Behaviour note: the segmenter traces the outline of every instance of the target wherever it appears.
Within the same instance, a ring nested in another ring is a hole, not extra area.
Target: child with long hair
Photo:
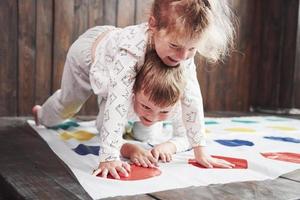
[[[145,55],[150,51],[155,50],[162,62],[170,67],[181,65],[186,69],[186,83],[181,100],[182,114],[183,121],[189,142],[194,151],[196,161],[207,167],[232,167],[232,164],[220,159],[213,158],[205,152],[205,134],[202,98],[196,72],[196,67],[194,63],[194,56],[197,51],[208,60],[217,61],[228,54],[228,50],[232,43],[234,32],[230,17],[230,11],[224,1],[210,0],[154,0],[151,14],[147,23],[121,28],[109,26],[98,26],[90,29],[78,38],[70,48],[65,63],[61,86],[42,106],[34,105],[33,112],[37,124],[42,124],[46,126],[54,126],[77,113],[92,93],[97,94],[99,105],[105,100],[105,104],[100,108],[96,123],[100,136],[99,166],[97,172],[106,178],[109,172],[114,178],[119,178],[118,172],[126,176],[130,170],[129,164],[119,159],[123,133],[131,100],[132,90],[137,70],[144,64]],[[157,122],[157,117],[143,119],[149,123]]]

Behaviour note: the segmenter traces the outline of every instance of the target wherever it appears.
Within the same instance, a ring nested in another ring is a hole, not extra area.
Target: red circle
[[[131,164],[131,172],[130,172],[128,177],[125,177],[120,175],[120,179],[117,180],[121,180],[126,181],[141,180],[151,178],[157,176],[158,176],[162,173],[161,172],[158,168],[149,168],[141,167]],[[108,175],[108,178],[113,179],[115,179],[110,175]]]

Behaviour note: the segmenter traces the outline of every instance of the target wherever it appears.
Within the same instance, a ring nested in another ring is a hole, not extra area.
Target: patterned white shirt
[[[143,64],[148,40],[148,24],[144,23],[137,25],[131,26],[124,28],[115,28],[106,34],[96,48],[95,59],[90,70],[90,80],[93,91],[98,96],[101,101],[99,107],[100,113],[102,113],[103,117],[100,116],[100,123],[96,124],[100,134],[100,145],[99,156],[100,162],[118,160],[122,143],[122,135],[127,121],[128,113],[131,101],[132,89],[137,68]],[[193,147],[206,145],[205,142],[204,119],[202,98],[196,72],[196,67],[193,58],[184,62],[185,69],[187,73],[187,84],[181,100],[182,114],[182,119],[190,145]]]

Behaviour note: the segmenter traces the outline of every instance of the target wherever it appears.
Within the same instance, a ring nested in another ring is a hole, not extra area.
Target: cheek
[[[169,116],[169,114],[161,114],[159,117],[159,121],[163,121],[167,119]]]
[[[137,105],[135,111],[138,116],[142,116],[143,114],[143,113],[142,109],[138,106]]]
[[[191,51],[193,52],[189,52],[188,55],[188,59],[194,57],[196,53],[196,51]]]

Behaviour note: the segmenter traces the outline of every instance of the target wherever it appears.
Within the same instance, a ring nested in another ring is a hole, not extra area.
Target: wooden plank
[[[290,0],[288,1],[281,1],[280,3],[282,8],[281,17],[285,21],[281,23],[283,23],[283,27],[281,28],[283,41],[280,49],[282,58],[281,62],[280,79],[279,103],[278,108],[289,108],[293,107],[293,98],[292,98],[294,86],[294,82],[295,64],[296,45],[297,33],[297,25],[298,23],[296,19],[298,18],[298,8],[299,0]]]
[[[89,3],[89,12],[88,10],[89,16],[89,27],[93,27],[99,25],[104,25],[104,0],[90,0]]]
[[[19,83],[18,85],[19,89],[18,91],[19,115],[27,115],[31,113],[31,109],[34,104],[35,82],[35,69],[36,47],[35,39],[36,35],[36,31],[35,27],[36,23],[36,0],[29,0],[27,1],[19,1],[18,7],[19,11],[18,10],[19,16],[18,20],[19,26],[19,51],[18,56],[19,66]]]
[[[263,20],[261,19],[261,15],[263,7],[262,5],[263,1],[254,1],[253,10],[251,10],[251,13],[253,13],[253,23],[252,25],[253,29],[251,33],[252,34],[252,38],[250,43],[252,44],[252,49],[250,55],[250,74],[251,80],[249,88],[250,90],[250,105],[251,107],[259,105],[260,91],[257,90],[258,86],[260,83],[258,80],[258,74],[260,69],[259,68],[261,60],[263,59],[261,55],[262,49],[261,36],[263,25],[262,27]]]
[[[253,13],[254,9],[254,5],[253,1],[249,0],[247,1],[233,1],[231,4],[232,9],[237,17],[240,26],[236,26],[238,36],[235,40],[236,45],[234,50],[231,54],[225,61],[217,63],[208,63],[204,58],[199,55],[196,56],[196,59],[198,79],[201,87],[204,101],[204,106],[206,111],[222,110],[227,111],[231,110],[234,111],[247,111],[250,106],[250,84],[252,84],[250,71],[253,67],[251,64],[251,57],[253,53],[253,40],[254,28],[255,24],[253,15],[249,16],[249,13]]]
[[[0,192],[5,195],[8,199],[87,199],[91,199],[89,196],[75,179],[70,174],[72,173],[68,171],[66,166],[55,155],[44,141],[23,121],[23,126],[20,121],[19,124],[14,127],[10,126],[9,128],[1,127],[0,130],[0,139],[1,143],[0,148],[1,159],[0,172],[0,185],[5,186],[6,187],[1,187]]]
[[[246,200],[260,199],[269,200],[275,200],[298,199],[300,196],[300,183],[284,179],[279,178],[274,180],[259,181],[252,181],[236,183],[223,184],[211,185],[204,187],[192,187],[181,189],[172,190],[154,193],[152,193],[153,197],[160,199],[166,200],[183,199],[195,200],[202,199],[208,199],[221,200],[225,199]]]
[[[100,1],[93,1],[91,2],[83,0],[76,0],[75,2],[75,6],[74,17],[75,15],[74,25],[73,38],[76,39],[82,34],[89,28],[90,19],[89,18],[90,14],[90,10],[92,13],[91,17],[92,16],[98,16],[94,14],[97,11],[93,10],[97,8],[100,9],[100,14],[103,8],[104,7],[100,8],[98,4],[102,2]],[[89,114],[96,115],[98,110],[97,107],[97,100],[94,95],[83,105],[83,106],[79,114],[81,115],[85,115]],[[93,5],[97,6],[94,8]],[[92,6],[93,8],[91,11]],[[89,4],[93,3],[92,4],[92,5]]]
[[[53,92],[60,88],[60,86],[64,65],[66,58],[67,53],[69,48],[73,42],[73,34],[74,12],[74,0],[54,0],[54,29],[53,60],[53,73],[52,86]]]
[[[286,28],[287,28],[287,32],[294,32],[294,26],[285,27],[285,24],[289,24],[286,11],[287,7],[283,6],[288,2],[278,0],[274,0],[271,5],[269,1],[262,1],[262,10],[261,19],[263,19],[261,38],[262,47],[261,54],[261,60],[258,66],[257,80],[259,83],[256,89],[258,94],[257,97],[257,106],[268,108],[277,108],[281,106],[282,98],[292,98],[290,97],[279,97],[282,94],[281,87],[283,91],[285,88],[289,90],[290,85],[283,86],[286,79],[284,73],[290,74],[290,69],[286,69],[294,66],[286,66],[282,64],[290,61],[286,60],[284,52],[288,49],[285,49],[286,41],[294,38],[286,38],[284,32]],[[287,48],[289,48],[290,42],[287,44]],[[288,1],[292,3],[293,5],[293,1]],[[294,15],[293,13],[288,15]],[[290,93],[289,91],[286,92]]]
[[[52,62],[53,54],[52,50],[53,38],[53,11],[52,13],[53,7],[53,0],[37,0],[36,5],[37,14],[36,21],[36,62],[35,85],[35,104],[42,104],[50,95],[51,91],[52,69]]]
[[[135,195],[133,196],[123,196],[117,197],[105,198],[102,200],[160,200],[155,198],[154,198],[148,195]]]
[[[117,26],[121,27],[125,27],[131,25],[133,25],[135,22],[135,0],[120,0],[118,1],[117,22]]]
[[[295,54],[296,52],[295,59],[295,68],[293,80],[293,87],[294,85],[293,92],[293,97],[292,95],[293,101],[293,107],[300,108],[300,2],[298,2],[298,6],[297,29],[296,48]]]
[[[117,24],[117,0],[104,0],[104,8],[103,12],[104,16],[104,24],[108,25],[112,25],[116,26]]]
[[[27,118],[16,118],[6,117],[0,119],[0,139],[1,143],[0,148],[0,198],[7,199],[91,199],[76,180],[66,166],[57,157],[43,140],[26,123]],[[167,200],[192,199],[190,200],[203,199],[261,199],[279,200],[288,199],[298,199],[300,196],[299,186],[300,188],[300,182],[295,181],[300,175],[300,170],[295,171],[281,176],[282,177],[274,180],[241,182],[235,183],[210,185],[203,187],[192,187],[153,193],[144,195],[124,196],[109,198],[105,198],[108,200],[135,200],[139,199],[144,200],[152,200],[156,199]],[[235,116],[248,115],[244,112],[215,112],[207,114],[218,116]]]
[[[85,199],[91,199],[77,181],[71,172],[52,151],[48,146],[33,129],[26,124],[27,118],[7,118],[0,118],[0,139],[1,143],[0,148],[0,159],[1,163],[0,170],[0,200],[2,195],[4,199]],[[144,195],[134,195],[136,196],[106,198],[113,200],[127,200],[131,199],[136,200],[154,200],[150,196]]]
[[[0,78],[1,82],[0,87],[0,116],[16,116],[18,108],[17,98],[18,84],[18,75],[17,77],[18,69],[18,42],[18,23],[17,25],[18,17],[17,0],[0,0],[0,24],[1,28],[0,41]]]
[[[154,0],[136,0],[136,6],[135,13],[136,11],[135,18],[135,23],[138,24],[143,22],[147,22],[150,14],[151,14],[151,7]]]
[[[104,24],[104,0],[91,0],[93,1],[89,1],[88,10],[88,14],[89,18],[88,22],[88,26],[91,27],[102,25]],[[97,115],[98,113],[98,109],[94,109],[98,107],[97,99],[95,95],[92,95],[85,104],[82,108],[79,114],[80,115]]]
[[[300,169],[299,169],[297,170],[296,170],[292,172],[282,175],[280,177],[289,179],[295,181],[300,182]]]
[[[89,17],[89,2],[84,0],[75,0],[74,9],[74,26],[73,33],[72,31],[74,41],[82,34],[88,29]]]

